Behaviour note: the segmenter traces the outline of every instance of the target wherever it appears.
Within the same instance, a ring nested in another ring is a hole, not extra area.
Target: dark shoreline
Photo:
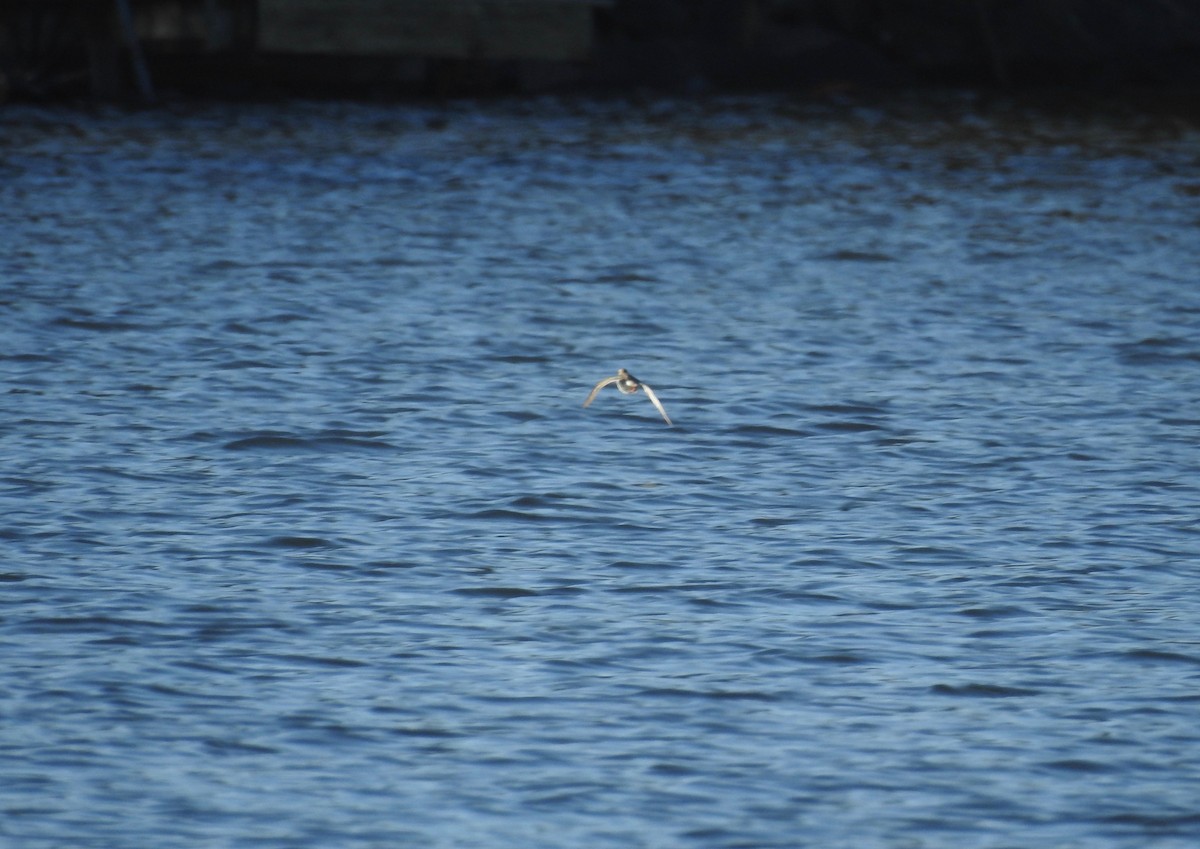
[[[584,60],[424,56],[265,52],[251,29],[217,49],[194,40],[147,41],[132,49],[108,43],[97,61],[95,8],[76,0],[18,1],[0,10],[0,102],[29,102],[229,100],[267,101],[300,97],[375,101],[544,94],[664,94],[693,96],[717,93],[784,92],[819,98],[854,93],[960,88],[1045,98],[1045,92],[1078,91],[1085,97],[1134,96],[1175,103],[1178,110],[1200,110],[1186,103],[1200,94],[1200,0],[1148,4],[1129,0],[1065,0],[1059,4],[949,0],[823,0],[619,0],[592,10],[590,48]]]

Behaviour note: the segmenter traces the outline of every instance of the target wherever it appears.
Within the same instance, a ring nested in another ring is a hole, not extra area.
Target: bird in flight
[[[626,369],[620,368],[615,376],[603,379],[594,386],[583,404],[584,408],[589,406],[601,390],[611,384],[615,384],[616,388],[623,394],[634,394],[641,388],[669,426],[673,424],[662,404],[650,386],[632,376]]]

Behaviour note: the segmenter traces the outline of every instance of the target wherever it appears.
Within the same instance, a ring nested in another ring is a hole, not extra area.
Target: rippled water
[[[0,111],[0,371],[5,399],[0,441],[0,835],[13,847],[878,847],[1195,847],[1200,833],[1200,131],[1172,120],[1121,113],[1067,117],[946,97],[879,108],[781,100],[199,107],[175,113]],[[585,410],[587,390],[621,365],[652,384],[677,426],[667,427],[644,397],[606,390]]]

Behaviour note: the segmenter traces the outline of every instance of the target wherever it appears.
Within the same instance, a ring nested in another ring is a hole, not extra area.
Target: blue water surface
[[[919,849],[1191,849],[1200,837],[1200,131],[1174,118],[1122,111],[1060,113],[945,94],[881,106],[782,99],[200,106],[144,113],[7,107],[0,115],[0,787],[0,839],[14,849],[256,847]],[[652,385],[676,424],[669,428],[643,396],[605,391],[584,410],[589,388],[621,366]]]

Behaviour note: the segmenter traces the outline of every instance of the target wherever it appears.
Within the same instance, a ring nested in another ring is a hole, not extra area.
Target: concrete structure
[[[257,48],[264,52],[469,59],[534,59],[577,61],[586,58],[592,41],[592,6],[606,4],[606,0],[258,0]]]

